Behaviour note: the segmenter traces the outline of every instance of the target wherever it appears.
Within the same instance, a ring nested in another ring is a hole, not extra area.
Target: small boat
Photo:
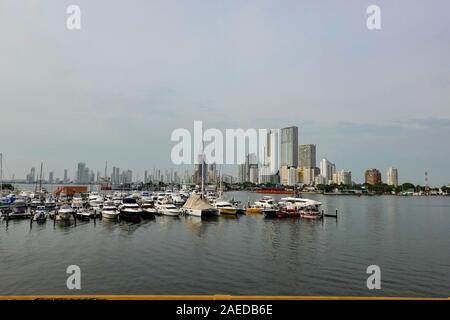
[[[246,208],[245,213],[248,214],[262,214],[264,209],[261,207],[253,207],[255,206]]]
[[[56,208],[56,199],[52,196],[48,196],[45,201],[45,207],[49,209],[50,210]]]
[[[275,204],[273,197],[269,196],[264,196],[259,200],[254,202],[254,207],[261,208],[273,208]]]
[[[36,208],[41,205],[42,205],[42,201],[40,197],[36,195],[31,201],[30,205],[32,208]]]
[[[136,199],[132,197],[127,197],[122,200],[122,204],[120,207],[120,215],[119,213],[120,218],[121,218],[128,219],[126,218],[135,219],[139,219],[142,213],[142,209],[139,206]]]
[[[105,202],[101,212],[102,218],[107,219],[113,220],[117,220],[119,216],[120,213],[113,201],[109,201]]]
[[[277,218],[296,218],[300,217],[300,211],[295,208],[282,208],[278,210],[277,210],[275,214]],[[266,217],[272,217],[273,215],[273,210],[269,210],[271,211],[266,211]]]
[[[215,202],[214,207],[218,210],[220,214],[227,215],[236,215],[238,210],[237,209],[237,208],[233,206],[230,202],[223,200],[219,200]]]
[[[288,208],[294,208],[298,210],[303,209],[307,207],[315,207],[318,209],[321,204],[320,202],[313,200],[304,198],[288,197],[286,198],[282,198],[280,202],[279,203],[280,206]]]
[[[89,205],[94,208],[99,208],[103,205],[104,201],[104,198],[97,193],[98,192],[93,192],[89,197]]]
[[[22,200],[16,199],[16,201],[11,205],[12,212],[9,213],[8,216],[9,219],[20,219],[29,218],[31,215],[29,211],[28,210],[26,203]]]
[[[65,204],[61,206],[57,212],[58,219],[61,220],[69,220],[73,217],[75,212],[74,211],[71,206]]]
[[[300,216],[301,218],[310,219],[321,219],[322,217],[322,215],[316,207],[307,207],[305,208],[300,210]]]
[[[76,211],[76,217],[81,220],[89,220],[91,216],[91,214],[88,210],[84,209],[80,209]]]
[[[49,214],[48,209],[47,210],[46,206],[38,206],[33,216],[33,220],[35,221],[39,221],[41,222],[46,221],[47,218]]]
[[[161,204],[163,205],[159,205],[157,209],[159,214],[170,216],[177,216],[179,215],[181,211],[173,204]]]
[[[153,201],[146,201],[141,205],[142,213],[142,218],[150,219],[154,219],[157,212],[157,211],[154,205]]]
[[[188,199],[184,205],[181,209],[181,212],[185,214],[200,217],[215,216],[219,216],[219,211],[209,203],[207,199],[204,198],[199,195],[193,194]]]

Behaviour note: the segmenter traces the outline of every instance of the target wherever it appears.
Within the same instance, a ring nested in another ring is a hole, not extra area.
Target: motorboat
[[[81,201],[77,198],[73,198],[72,201],[71,206],[74,210],[79,211],[83,209],[84,208],[84,204],[82,200]]]
[[[21,199],[16,199],[12,205],[11,206],[11,211],[8,215],[9,220],[10,219],[18,219],[29,218],[31,214],[29,212],[25,201]]]
[[[115,206],[117,207],[121,205],[122,203],[122,198],[123,200],[122,196],[121,196],[117,194],[115,194],[114,196],[113,194],[112,200]]]
[[[283,207],[277,210],[273,209],[263,210],[265,211],[263,211],[266,218],[296,218],[300,217],[300,213],[298,209],[291,207]]]
[[[177,216],[179,215],[181,211],[173,204],[167,203],[169,204],[162,204],[157,206],[157,210],[159,214],[170,216]]]
[[[46,206],[38,206],[35,211],[33,216],[33,220],[36,221],[46,221],[47,218],[49,214],[49,212]]]
[[[142,210],[138,204],[136,199],[132,197],[127,197],[122,200],[122,204],[120,207],[120,217],[123,218],[138,218],[142,215]]]
[[[75,212],[71,206],[66,204],[64,204],[58,209],[57,214],[59,220],[70,220],[73,216]]]
[[[321,213],[319,211],[317,207],[313,206],[308,206],[300,210],[300,216],[301,218],[310,219],[320,219],[323,217]]]
[[[117,208],[114,202],[112,201],[108,201],[104,203],[101,213],[102,217],[102,218],[106,219],[117,220],[119,216],[120,212]]]
[[[273,208],[275,205],[275,200],[270,196],[264,196],[259,200],[254,202],[254,207],[259,208]]]
[[[279,204],[281,207],[297,209],[298,210],[303,209],[307,207],[312,207],[317,209],[318,210],[321,204],[322,203],[314,200],[303,198],[289,197],[285,197],[287,198],[282,198]]]
[[[157,212],[153,201],[147,201],[143,203],[142,203],[141,207],[142,211],[142,215],[140,215],[144,218],[150,219],[154,219]]]
[[[186,200],[180,193],[175,193],[177,194],[173,194],[171,197],[174,204],[180,206],[185,205],[183,204],[187,201]]]
[[[88,199],[90,207],[96,208],[100,208],[103,204],[104,202],[104,198],[97,193],[95,192],[96,193],[91,193],[91,194]]]
[[[76,213],[77,218],[83,220],[89,220],[91,217],[91,212],[88,211],[90,210],[84,209],[79,209],[81,210],[77,210]]]
[[[43,204],[42,200],[39,195],[34,195],[36,196],[32,199],[31,200],[30,206],[33,208],[35,208]]]
[[[218,210],[220,214],[227,215],[236,215],[238,211],[236,207],[232,205],[229,201],[223,200],[217,200],[214,205],[214,207]]]
[[[50,210],[56,208],[56,199],[51,195],[49,196],[45,199],[45,203],[44,203],[46,208],[48,208]]]

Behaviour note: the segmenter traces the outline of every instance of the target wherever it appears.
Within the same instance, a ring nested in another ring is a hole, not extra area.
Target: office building
[[[298,127],[292,126],[293,127],[282,128],[280,135],[280,166],[293,167],[298,167]]]
[[[397,187],[398,185],[398,172],[396,168],[392,167],[390,167],[387,172],[387,184],[392,186]]]
[[[305,145],[301,145],[300,144],[299,149],[300,167],[307,168],[315,168],[316,166],[316,145],[312,144],[307,144]]]
[[[381,172],[377,169],[373,168],[374,169],[370,169],[366,170],[365,175],[365,183],[368,184],[372,185],[381,184],[382,182]]]

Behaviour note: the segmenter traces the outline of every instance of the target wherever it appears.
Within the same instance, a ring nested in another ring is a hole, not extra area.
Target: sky
[[[393,1],[359,0],[290,1],[238,0],[219,1],[57,0],[0,0],[0,150],[4,155],[4,176],[22,178],[43,160],[46,173],[53,170],[60,179],[66,167],[73,178],[77,162],[82,161],[95,170],[103,170],[106,159],[111,167],[129,168],[142,177],[145,169],[172,167],[170,153],[175,143],[170,141],[171,132],[179,127],[192,130],[194,120],[202,120],[206,128],[279,128],[295,125],[299,127],[299,144],[317,144],[317,159],[326,158],[335,163],[338,169],[351,170],[354,180],[361,181],[366,168],[379,168],[385,179],[388,166],[398,167],[400,182],[424,183],[424,171],[428,172],[431,185],[450,184],[450,142],[450,3],[446,0],[424,1],[402,0]],[[81,9],[81,30],[66,29],[67,7],[76,3]],[[381,8],[381,30],[368,30],[366,8],[374,3]]]

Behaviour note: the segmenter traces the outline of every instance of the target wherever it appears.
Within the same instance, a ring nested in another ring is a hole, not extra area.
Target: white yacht
[[[314,200],[303,198],[289,197],[285,197],[287,198],[281,198],[280,202],[279,203],[280,206],[292,209],[297,209],[297,210],[309,207],[309,208],[314,207],[318,209],[322,203]]]
[[[120,207],[120,217],[123,218],[138,218],[142,215],[142,210],[138,204],[135,198],[129,197],[123,198],[122,203]]]
[[[96,192],[94,192],[90,194],[89,199],[89,205],[94,208],[98,208],[102,206],[104,202],[104,198]]]
[[[48,195],[50,196],[46,197],[45,202],[45,206],[50,209],[54,209],[56,206],[57,205],[56,200],[52,195]]]
[[[214,207],[218,210],[220,214],[231,215],[236,215],[238,211],[236,207],[234,206],[228,201],[221,199],[222,200],[218,200],[214,203]]]
[[[113,201],[108,201],[104,203],[101,213],[102,214],[102,218],[109,219],[117,220],[119,216],[120,213]]]
[[[153,219],[155,214],[157,214],[157,210],[156,209],[153,201],[152,200],[148,200],[144,202],[143,202],[141,206],[143,212],[142,213],[142,217],[145,218]]]
[[[115,206],[117,207],[121,205],[122,204],[122,200],[124,198],[119,194],[114,194],[112,198],[112,200]]]
[[[73,217],[74,211],[71,206],[70,206],[66,204],[64,205],[62,205],[57,214],[60,220],[69,220]]]
[[[159,214],[171,216],[177,216],[179,215],[181,211],[173,204],[167,203],[169,204],[161,204],[157,206],[157,210]]]
[[[274,207],[275,206],[275,202],[273,198],[270,196],[264,196],[259,200],[254,203],[254,207],[261,208],[265,208],[270,209]]]
[[[33,220],[36,221],[44,221],[47,219],[48,215],[48,211],[46,207],[44,206],[38,206],[33,216]]]

